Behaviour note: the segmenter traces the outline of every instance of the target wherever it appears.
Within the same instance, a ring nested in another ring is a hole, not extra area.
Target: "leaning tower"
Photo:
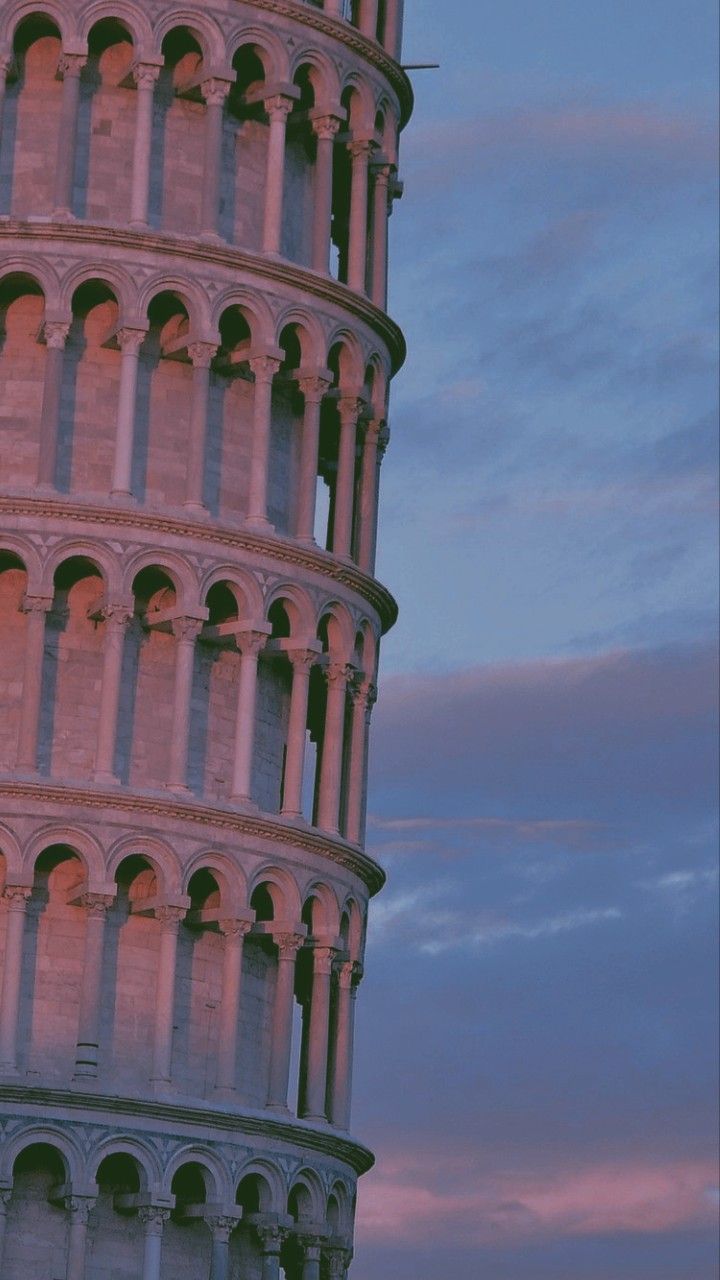
[[[403,359],[403,337],[386,313],[387,224],[397,182],[397,137],[411,110],[411,90],[398,62],[402,0],[0,0],[0,951],[0,1276],[16,1280],[339,1280],[351,1264],[356,1183],[373,1158],[349,1133],[355,997],[361,977],[368,903],[384,876],[363,850],[368,737],[380,637],[395,619],[394,601],[374,577],[378,475],[385,448],[388,382]]]

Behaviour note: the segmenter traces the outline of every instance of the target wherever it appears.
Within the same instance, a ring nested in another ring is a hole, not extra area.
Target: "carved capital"
[[[346,685],[351,679],[354,673],[353,667],[346,663],[330,661],[324,670],[324,675],[326,680],[330,686]]]
[[[294,961],[298,952],[306,941],[303,935],[292,933],[279,933],[271,935],[278,949],[278,958],[282,961]]]
[[[235,633],[235,639],[237,647],[242,656],[257,656],[266,644],[268,639],[268,634],[264,631],[256,631],[250,629],[247,631]]]
[[[325,1243],[326,1236],[317,1231],[303,1231],[302,1229],[294,1233],[296,1241],[303,1251],[305,1261],[320,1261],[322,1245]]]
[[[281,367],[281,359],[272,356],[264,355],[249,358],[248,364],[257,382],[271,382]]]
[[[295,105],[294,98],[281,94],[272,94],[264,100],[264,105],[266,113],[271,121],[286,119],[292,111]]]
[[[7,902],[9,911],[24,911],[27,903],[31,896],[32,892],[31,886],[6,884],[3,891],[2,897]]]
[[[252,923],[250,920],[231,918],[218,920],[218,927],[221,933],[227,938],[238,938],[242,940],[252,927]]]
[[[221,1214],[208,1216],[205,1220],[211,1231],[214,1240],[224,1243],[228,1243],[232,1231],[239,1225],[240,1218]]]
[[[134,615],[134,610],[130,604],[121,602],[119,603],[109,603],[101,608],[101,615],[102,619],[110,629],[122,631],[132,619]]]
[[[310,649],[300,649],[287,651],[286,655],[292,666],[294,671],[298,671],[302,673],[309,673],[318,660],[319,655],[317,651]]]
[[[350,686],[349,693],[354,705],[364,708],[367,711],[371,711],[377,699],[377,687],[369,680],[360,674],[357,677]]]
[[[324,1257],[326,1261],[327,1267],[328,1280],[345,1280],[346,1275],[352,1256],[351,1250],[340,1247],[330,1247],[323,1250]]]
[[[188,355],[194,368],[209,369],[212,362],[218,351],[218,345],[216,344],[204,341],[198,341],[189,344],[187,348]]]
[[[21,608],[24,613],[37,615],[46,614],[52,609],[52,599],[48,597],[38,597],[26,595],[23,600]]]
[[[108,909],[111,907],[114,899],[111,895],[91,892],[87,892],[82,894],[77,903],[85,908],[89,917],[96,919],[104,919]]]
[[[371,164],[371,169],[376,187],[382,187],[388,188],[393,169],[392,165],[386,162],[378,162]]]
[[[197,639],[202,629],[203,623],[200,619],[181,617],[173,619],[171,624],[173,634],[178,642],[189,643],[194,643]]]
[[[187,913],[186,908],[172,905],[157,906],[154,912],[155,918],[160,921],[164,929],[176,931],[180,923],[185,917]]]
[[[45,344],[49,350],[63,350],[65,346],[70,330],[70,322],[46,321],[43,326],[43,335]]]
[[[332,385],[330,379],[317,375],[312,375],[299,378],[297,384],[304,397],[306,403],[319,403],[323,398]]]
[[[161,1236],[165,1222],[167,1222],[170,1216],[170,1209],[149,1205],[138,1208],[138,1218],[144,1227],[147,1235]]]
[[[12,1196],[12,1188],[2,1188],[0,1191],[0,1218],[6,1215]]]
[[[315,117],[311,122],[312,129],[314,133],[319,140],[333,140],[342,126],[342,122],[340,118],[331,114]]]
[[[131,75],[138,89],[152,89],[159,78],[161,67],[155,64],[138,62],[132,68]]]
[[[288,1234],[288,1229],[274,1224],[255,1224],[254,1228],[256,1232],[264,1254],[279,1254],[283,1244]]]
[[[138,355],[143,342],[146,336],[146,330],[137,328],[128,327],[120,328],[116,334],[116,340],[123,354],[128,354],[134,356]]]
[[[371,155],[375,148],[376,144],[370,139],[353,139],[347,144],[347,148],[352,158],[353,166],[368,163]]]
[[[355,991],[361,980],[363,975],[363,970],[362,965],[358,962],[345,959],[336,962],[335,966],[339,987],[346,990]]]
[[[58,64],[58,74],[62,79],[69,78],[79,78],[87,61],[87,57],[85,54],[67,53],[63,51],[60,56]]]
[[[202,82],[200,87],[203,98],[208,105],[217,105],[222,106],[229,94],[231,87],[231,82],[217,77],[211,77]]]
[[[353,395],[341,395],[337,402],[338,411],[342,425],[348,424],[352,426],[356,425],[365,407],[365,400],[361,397]]]
[[[315,975],[328,976],[332,975],[333,963],[337,954],[336,949],[329,947],[315,947],[312,952],[313,960],[313,971]]]
[[[76,1222],[87,1225],[90,1213],[95,1203],[95,1197],[71,1195],[64,1197],[64,1207],[74,1220]]]

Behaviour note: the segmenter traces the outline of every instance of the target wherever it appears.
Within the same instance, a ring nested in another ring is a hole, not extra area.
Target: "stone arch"
[[[317,632],[322,642],[324,651],[328,653],[332,660],[350,662],[354,647],[355,630],[350,612],[344,604],[332,598],[323,603],[318,612]]]
[[[342,391],[357,392],[363,386],[365,366],[361,344],[355,333],[340,325],[332,334],[328,346],[328,365],[333,372],[336,386]]]
[[[151,50],[153,39],[152,27],[140,5],[130,3],[126,0],[98,0],[84,9],[79,18],[78,29],[81,37],[86,43],[93,27],[99,22],[110,19],[125,27],[132,40],[136,58]]]
[[[160,55],[164,40],[173,31],[185,27],[196,40],[202,52],[203,65],[222,66],[225,60],[225,41],[219,26],[209,15],[203,14],[197,7],[193,9],[173,8],[159,19],[154,28],[154,52]]]
[[[0,30],[4,41],[12,47],[18,29],[27,18],[44,17],[55,25],[60,35],[64,48],[72,35],[67,9],[55,0],[22,0],[22,3],[10,4]]]
[[[71,314],[75,294],[82,285],[92,283],[102,284],[116,296],[119,312],[119,324],[135,314],[137,305],[137,287],[131,276],[123,267],[108,263],[84,262],[73,267],[62,279],[59,296],[59,303],[64,313]]]
[[[302,368],[324,367],[327,355],[326,343],[322,327],[317,318],[308,310],[293,304],[284,309],[277,321],[277,345],[282,347],[282,333],[291,326],[296,330],[300,349]]]
[[[293,1175],[288,1191],[287,1210],[296,1222],[310,1221],[315,1222],[322,1222],[325,1216],[326,1204],[325,1190],[318,1174],[305,1165]]]
[[[27,583],[26,594],[30,596],[40,594],[42,589],[44,576],[42,563],[36,549],[25,539],[3,532],[0,536],[0,555],[6,553],[17,558],[22,564],[27,576]]]
[[[202,292],[191,281],[170,275],[161,275],[153,278],[144,284],[138,295],[138,313],[144,316],[154,301],[163,294],[169,294],[179,302],[187,314],[190,332],[195,336],[212,332],[209,317],[209,308]]]
[[[11,1184],[14,1165],[19,1155],[31,1145],[46,1145],[54,1148],[61,1159],[65,1169],[68,1182],[76,1191],[84,1186],[85,1161],[82,1152],[72,1136],[65,1130],[50,1124],[29,1125],[13,1135],[3,1147],[0,1157],[0,1183]]]
[[[265,300],[246,289],[233,286],[224,290],[214,301],[208,321],[214,330],[219,329],[223,316],[235,307],[244,318],[250,332],[251,349],[257,349],[274,345],[275,333],[275,323],[270,308]]]
[[[315,96],[315,107],[324,109],[337,108],[340,98],[340,80],[336,69],[331,60],[316,48],[307,47],[295,52],[289,70],[289,77],[292,81],[305,66],[309,68]]]
[[[99,842],[87,832],[76,828],[60,826],[48,826],[37,832],[28,842],[25,849],[23,862],[26,875],[32,880],[35,866],[39,857],[50,848],[63,847],[78,858],[86,872],[88,890],[107,892],[107,882],[109,878],[107,874],[104,852]]]
[[[28,883],[23,867],[22,849],[19,840],[5,824],[0,823],[0,853],[4,860],[5,876],[4,880],[5,884],[24,884]]]
[[[52,594],[56,575],[59,569],[70,560],[83,560],[93,567],[101,578],[106,592],[111,594],[119,588],[121,571],[116,556],[98,541],[87,543],[80,539],[66,539],[54,547],[45,563],[43,573],[43,591],[47,594]]]
[[[306,887],[303,893],[303,905],[301,917],[308,928],[308,936],[316,938],[321,935],[331,935],[335,937],[339,934],[340,916],[339,905],[335,892],[327,883],[314,879]]]
[[[314,636],[316,611],[310,598],[303,589],[289,583],[277,583],[270,589],[265,604],[265,615],[268,619],[273,606],[279,603],[283,605],[290,627],[290,636],[298,641]]]
[[[363,930],[363,912],[354,896],[350,895],[343,902],[340,919],[340,935],[345,943],[351,960],[359,962],[362,952]]]
[[[351,133],[368,134],[372,133],[374,127],[375,111],[375,103],[371,88],[367,81],[361,74],[354,70],[349,70],[344,76],[341,83],[341,102],[348,111],[348,122]]]
[[[259,584],[253,575],[248,571],[230,563],[214,567],[206,573],[200,583],[199,598],[204,604],[211,587],[222,584],[226,585],[236,597],[239,613],[240,618],[262,619],[264,610],[262,592]]]
[[[182,897],[182,868],[179,859],[170,845],[154,836],[130,835],[121,838],[110,847],[107,861],[108,879],[113,879],[122,863],[130,856],[137,855],[144,859],[154,870],[158,881],[158,894],[175,901]]]
[[[33,283],[43,295],[47,314],[56,312],[60,307],[60,285],[57,274],[45,258],[14,255],[4,260],[0,270],[0,286],[14,277]]]
[[[227,42],[227,62],[234,63],[240,51],[246,48],[257,50],[257,55],[263,67],[266,82],[286,82],[291,79],[288,56],[282,41],[272,32],[260,26],[243,26],[234,30],[229,36]]]
[[[131,558],[125,566],[122,582],[122,594],[128,597],[132,595],[133,585],[139,574],[145,569],[154,568],[165,574],[174,587],[179,607],[192,608],[199,604],[199,585],[193,568],[182,556],[164,549],[160,552],[156,549],[142,550]]]
[[[92,1148],[87,1158],[88,1181],[95,1182],[98,1170],[103,1161],[112,1155],[128,1155],[136,1164],[142,1191],[157,1192],[162,1185],[163,1175],[158,1155],[150,1145],[135,1137],[115,1135],[103,1139]]]
[[[374,681],[377,670],[377,655],[378,643],[374,628],[366,618],[357,625],[353,656],[355,664],[365,677]]]
[[[253,909],[259,910],[253,906],[253,900],[261,889],[267,893],[272,905],[272,914],[271,919],[287,923],[299,923],[301,911],[301,897],[298,885],[294,878],[288,871],[269,862],[256,871],[249,884],[249,901]],[[259,915],[265,914],[260,910]]]
[[[333,1236],[348,1236],[352,1229],[351,1194],[345,1183],[339,1179],[335,1179],[332,1183],[328,1193],[326,1204],[325,1221]],[[337,1213],[333,1212],[335,1206]],[[331,1204],[334,1199],[335,1205]]]
[[[228,1171],[220,1159],[212,1152],[197,1144],[189,1144],[173,1154],[164,1171],[162,1195],[170,1196],[173,1178],[185,1165],[194,1164],[200,1166],[206,1178],[206,1200],[225,1203],[231,1200],[233,1187]]]
[[[284,1214],[287,1198],[287,1183],[281,1168],[269,1160],[251,1157],[240,1169],[236,1177],[235,1202],[242,1203],[239,1198],[243,1184],[250,1179],[256,1179],[259,1199],[258,1212]]]
[[[369,403],[375,416],[381,418],[385,416],[387,405],[389,375],[381,356],[375,350],[367,360],[365,370],[364,385]]]
[[[192,878],[199,871],[209,871],[218,884],[221,896],[221,906],[230,919],[238,911],[247,911],[248,903],[248,890],[246,877],[238,862],[221,853],[210,850],[196,853],[184,869],[183,892],[187,896]]]

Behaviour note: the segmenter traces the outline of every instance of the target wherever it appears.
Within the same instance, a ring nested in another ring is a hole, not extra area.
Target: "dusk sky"
[[[375,902],[358,1013],[354,1130],[376,1150],[378,1164],[361,1186],[353,1280],[716,1280],[716,1057],[716,350],[715,5],[708,0],[556,1],[407,0],[404,61],[440,61],[441,70],[413,73],[418,101],[401,153],[405,195],[392,216],[391,310],[407,332],[409,359],[393,390],[391,444],[383,469],[379,575],[399,597],[400,621],[384,643],[380,700],[374,714],[369,849],[388,870],[389,885]]]

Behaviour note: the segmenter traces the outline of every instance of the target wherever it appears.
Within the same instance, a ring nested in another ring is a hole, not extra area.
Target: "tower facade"
[[[397,136],[411,109],[410,87],[398,63],[402,0],[3,0],[0,4],[0,814],[0,1273],[5,1280],[341,1280],[351,1261],[356,1183],[373,1158],[349,1133],[354,1004],[362,969],[368,903],[384,876],[363,850],[368,736],[380,636],[394,621],[395,603],[374,576],[379,465],[387,440],[387,387],[404,354],[401,334],[386,314],[387,221],[397,184]]]

